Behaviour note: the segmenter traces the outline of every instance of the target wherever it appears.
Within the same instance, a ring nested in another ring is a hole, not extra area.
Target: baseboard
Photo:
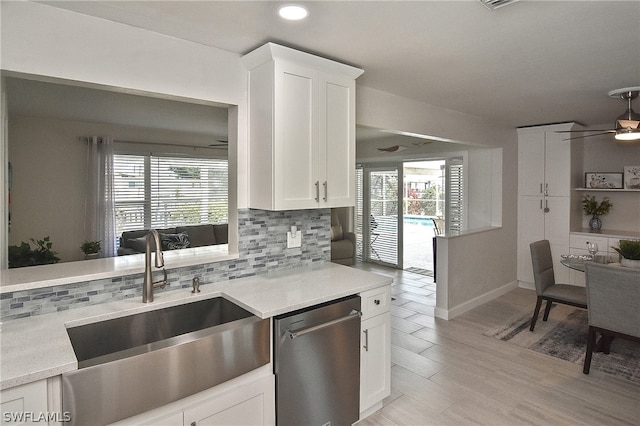
[[[524,281],[518,281],[518,287],[530,290],[535,290],[535,284],[533,283],[528,282]]]
[[[435,312],[435,316],[442,319],[449,320],[500,296],[518,287],[518,281],[512,281],[500,287],[461,304],[449,309],[444,309],[436,307]]]
[[[360,413],[360,420],[362,420],[374,413],[383,407],[383,401],[379,401],[379,402]]]

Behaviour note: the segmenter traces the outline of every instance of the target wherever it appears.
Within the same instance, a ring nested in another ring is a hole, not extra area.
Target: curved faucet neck
[[[156,283],[153,282],[151,260],[151,243],[155,243],[155,264],[156,268],[164,267],[164,262],[159,233],[154,229],[150,229],[146,236],[145,257],[145,270],[143,288],[143,296],[142,294],[143,303],[148,303],[153,301],[153,291],[155,286],[164,287],[167,283],[167,275],[165,270],[164,272],[164,279]]]

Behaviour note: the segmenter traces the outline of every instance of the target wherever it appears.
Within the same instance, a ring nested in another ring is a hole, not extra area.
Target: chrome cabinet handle
[[[542,195],[543,191],[543,185],[544,184],[540,183],[540,192]]]
[[[325,201],[326,203],[328,196],[328,191],[327,187],[328,187],[327,181],[326,180],[323,184],[324,190],[324,196],[323,201]]]
[[[316,190],[316,194],[315,201],[318,202],[319,202],[319,181],[316,181],[315,186]]]
[[[367,329],[362,332],[365,334],[365,345],[364,343],[363,347],[368,353],[368,329]]]
[[[548,205],[548,200],[545,200],[545,205],[544,212],[547,213],[551,210],[549,208]]]

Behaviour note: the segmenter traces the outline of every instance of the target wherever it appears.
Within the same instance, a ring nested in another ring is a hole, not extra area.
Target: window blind
[[[228,166],[227,159],[196,158],[155,155],[141,155],[119,154],[114,156],[114,178],[116,217],[116,230],[118,237],[124,231],[141,229],[174,227],[184,225],[228,222]]]
[[[453,234],[460,233],[464,228],[465,203],[464,196],[464,175],[463,160],[460,158],[452,158],[447,160],[446,165],[447,169],[446,173],[447,199],[447,231]]]

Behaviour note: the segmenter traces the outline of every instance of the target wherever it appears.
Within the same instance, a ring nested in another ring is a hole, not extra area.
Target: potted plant
[[[94,258],[96,258],[98,254],[101,249],[101,242],[99,241],[84,241],[82,245],[81,244],[81,249],[85,255],[85,259]]]
[[[634,268],[640,268],[640,240],[620,240],[619,247],[611,247],[615,250],[620,254],[621,258],[621,265]]]
[[[55,251],[51,250],[53,244],[50,240],[49,235],[40,240],[30,239],[31,242],[35,244],[35,248],[32,249],[30,244],[24,241],[19,245],[8,246],[9,268],[14,268],[57,263],[60,259]]]
[[[589,221],[589,226],[592,231],[599,231],[602,226],[602,222],[599,217],[607,214],[613,206],[608,197],[605,197],[600,203],[596,200],[595,196],[590,196],[586,195],[583,199],[582,204],[586,215],[591,215],[592,217]]]

